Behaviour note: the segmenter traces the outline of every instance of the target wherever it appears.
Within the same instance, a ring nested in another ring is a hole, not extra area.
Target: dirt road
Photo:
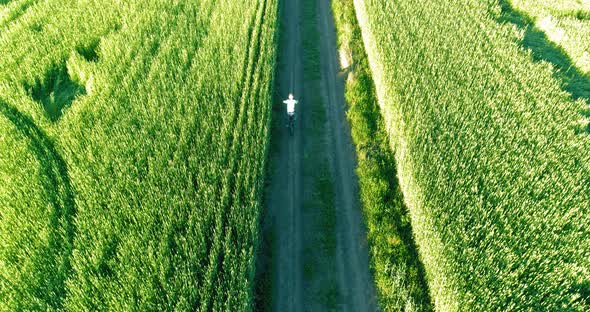
[[[271,290],[272,311],[377,311],[375,292],[369,268],[366,232],[360,210],[357,179],[355,175],[355,155],[350,136],[350,130],[345,117],[344,82],[339,73],[335,30],[329,0],[311,1],[316,7],[305,7],[310,0],[282,0],[282,39],[279,69],[277,73],[279,92],[283,98],[292,92],[301,103],[296,107],[297,117],[294,134],[290,136],[285,126],[276,127],[271,140],[276,145],[271,154],[271,175],[266,193],[267,218],[271,229],[266,231],[266,235],[272,235],[272,242],[268,256],[272,259]],[[309,33],[302,34],[303,11],[312,9],[314,13],[320,37],[314,48],[319,48],[317,75],[309,75],[303,69],[310,63],[303,57],[309,57],[302,39]],[[316,178],[317,174],[325,169],[329,186]],[[275,111],[275,119],[284,117],[284,106],[281,112]]]
[[[272,221],[272,227],[270,234],[274,236],[271,254],[274,261],[272,287],[272,306],[274,311],[301,311],[303,306],[302,295],[302,262],[301,258],[302,250],[301,214],[302,208],[302,152],[303,136],[300,130],[302,126],[302,118],[296,118],[295,123],[295,131],[291,137],[286,127],[277,127],[278,131],[272,134],[277,148],[273,153],[271,162],[274,171],[270,180],[271,184],[267,191],[267,208]],[[280,94],[286,98],[289,93],[301,94],[302,74],[301,55],[297,53],[301,46],[299,36],[297,14],[283,14],[283,33],[281,37],[294,38],[281,45],[280,70],[277,76],[280,86]],[[282,12],[295,12],[299,7],[299,0],[283,2]],[[304,115],[304,108],[296,107],[299,115]],[[279,118],[284,117],[279,113]]]

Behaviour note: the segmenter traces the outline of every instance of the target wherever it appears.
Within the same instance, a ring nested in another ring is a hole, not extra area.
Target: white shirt
[[[288,99],[284,101],[282,102],[286,104],[287,104],[287,113],[289,114],[293,114],[295,111],[295,105],[299,102],[293,99]]]

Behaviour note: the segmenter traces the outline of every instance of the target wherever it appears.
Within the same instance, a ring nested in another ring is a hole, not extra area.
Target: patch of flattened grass
[[[34,32],[38,33],[42,31],[43,31],[44,28],[42,24],[40,23],[33,23],[30,27],[30,29]]]
[[[86,61],[91,62],[97,62],[99,59],[98,51],[97,51],[99,46],[100,40],[94,40],[88,44],[79,45],[76,49],[76,50]]]
[[[49,69],[42,80],[37,80],[33,85],[24,85],[29,92],[30,96],[43,107],[48,117],[52,122],[56,122],[60,118],[64,112],[78,96],[86,94],[85,87],[72,80],[68,73],[65,63],[60,64]]]

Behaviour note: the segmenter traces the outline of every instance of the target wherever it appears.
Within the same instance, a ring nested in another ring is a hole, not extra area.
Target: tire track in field
[[[37,292],[29,295],[37,298],[57,308],[61,307],[65,294],[65,282],[71,270],[70,258],[73,248],[73,242],[76,230],[74,220],[76,210],[73,190],[71,184],[66,163],[59,153],[50,139],[34,122],[31,118],[21,113],[15,108],[0,99],[0,113],[15,126],[18,131],[29,140],[29,145],[40,165],[41,172],[47,179],[42,180],[48,201],[52,208],[49,218],[51,231],[49,235],[49,249],[57,251],[52,255],[55,258],[46,262],[52,265],[59,264],[61,271],[55,272],[41,285],[37,285]],[[55,293],[63,295],[57,299],[53,297]],[[40,268],[39,271],[47,271]]]
[[[214,237],[209,254],[209,262],[207,271],[204,278],[205,282],[203,293],[208,294],[200,311],[210,311],[216,303],[211,299],[216,298],[215,294],[219,291],[225,291],[215,286],[218,281],[217,277],[221,271],[224,258],[224,253],[223,249],[225,240],[229,238],[226,232],[229,209],[235,199],[230,195],[236,190],[235,175],[235,171],[238,161],[236,154],[241,147],[241,136],[245,126],[244,117],[250,103],[249,98],[251,94],[251,87],[253,79],[253,70],[256,66],[258,62],[257,52],[259,48],[266,4],[266,0],[258,1],[258,6],[254,15],[250,23],[251,26],[248,33],[248,42],[250,42],[247,48],[246,57],[242,71],[242,75],[244,83],[239,101],[240,105],[235,107],[236,111],[233,115],[230,125],[238,125],[228,134],[227,141],[228,151],[226,161],[229,161],[228,171],[225,179],[220,183],[221,195],[221,207],[225,212],[219,214],[215,222],[215,228],[213,232]]]
[[[243,103],[237,123],[242,128],[236,127],[235,129],[233,149],[231,155],[240,157],[232,157],[231,177],[232,181],[230,185],[232,197],[230,199],[225,216],[224,237],[223,245],[225,254],[230,254],[229,261],[235,261],[240,255],[244,242],[237,239],[241,233],[237,233],[237,226],[247,220],[236,220],[236,215],[247,203],[248,193],[254,190],[248,185],[251,176],[250,172],[253,168],[250,164],[252,149],[248,144],[251,139],[249,129],[253,129],[258,120],[253,117],[260,84],[260,78],[264,71],[258,69],[261,61],[262,41],[264,35],[263,31],[267,15],[268,0],[260,1],[252,38],[252,43],[249,48],[249,53],[252,57],[250,65],[247,72],[248,76],[248,84],[246,84],[242,98]],[[239,282],[245,272],[241,271],[225,272],[225,269],[233,268],[232,263],[223,261],[220,273],[228,273],[229,279],[222,280],[217,289],[232,289],[242,286]],[[236,306],[237,298],[217,296],[225,302],[217,302],[213,305],[214,310],[247,310],[246,306]],[[242,289],[241,295],[249,295],[249,290]],[[242,150],[249,147],[251,150]]]

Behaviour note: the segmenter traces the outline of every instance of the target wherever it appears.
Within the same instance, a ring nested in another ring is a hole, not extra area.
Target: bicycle
[[[289,130],[290,137],[294,135],[295,119],[295,114],[293,113],[289,114],[288,115],[288,120],[287,127]]]

